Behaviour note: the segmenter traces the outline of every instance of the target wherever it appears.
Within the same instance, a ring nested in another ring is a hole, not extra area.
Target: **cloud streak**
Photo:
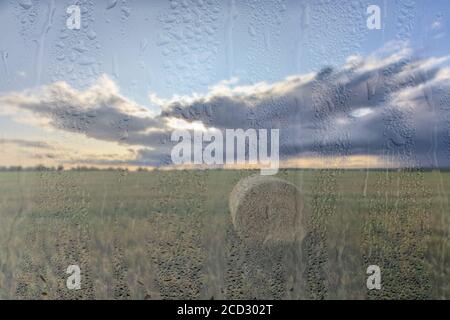
[[[54,148],[49,144],[45,142],[41,141],[26,140],[20,139],[0,139],[0,144],[4,145],[5,144],[14,145],[20,147],[29,148],[44,149],[53,150]]]

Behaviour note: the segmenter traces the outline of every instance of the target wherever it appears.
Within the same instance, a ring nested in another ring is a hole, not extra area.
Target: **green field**
[[[83,172],[68,171],[54,172],[0,172],[0,299],[198,299],[245,298],[294,299],[448,299],[450,291],[449,230],[450,172],[292,170],[279,172],[278,176],[296,184],[304,193],[308,219],[308,236],[300,243],[267,248],[244,244],[234,232],[228,208],[228,194],[241,178],[258,172],[222,170],[202,171],[170,171],[136,172],[103,171]],[[373,264],[380,265],[382,272],[382,289],[368,291],[366,287],[366,267]],[[82,290],[66,289],[67,267],[74,264],[80,265],[82,274]]]

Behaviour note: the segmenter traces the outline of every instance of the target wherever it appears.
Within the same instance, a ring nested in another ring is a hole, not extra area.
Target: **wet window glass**
[[[141,1],[137,0],[6,0],[0,2],[0,299],[449,299],[450,102],[450,7],[447,1],[424,1],[202,0]]]

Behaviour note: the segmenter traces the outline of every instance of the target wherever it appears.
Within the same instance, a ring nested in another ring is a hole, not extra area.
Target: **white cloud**
[[[352,112],[351,111],[351,116],[358,118],[366,116],[373,113],[374,112],[373,109],[369,108],[360,108],[358,109],[357,109]]]

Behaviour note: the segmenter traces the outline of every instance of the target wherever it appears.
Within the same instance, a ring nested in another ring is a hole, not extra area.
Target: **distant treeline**
[[[29,172],[46,172],[69,171],[128,171],[128,168],[112,168],[114,167],[106,168],[91,167],[83,166],[73,167],[69,168],[65,168],[61,165],[56,167],[49,167],[41,165],[36,165],[38,166],[28,167],[17,166],[1,167],[0,165],[0,172],[16,172],[20,171]],[[138,168],[137,171],[148,171],[148,169],[144,168]]]
[[[30,167],[14,166],[4,167],[0,166],[0,172],[47,172],[70,171],[75,171],[82,172],[89,171],[107,171],[128,172],[129,168],[121,168],[107,167],[105,168],[82,166],[67,168],[61,165],[56,167],[49,167],[41,165]],[[420,167],[416,168],[370,168],[366,169],[362,168],[348,169],[323,169],[301,168],[280,168],[279,172],[288,171],[334,171],[338,170],[347,171],[356,171],[387,172],[403,171],[404,172],[426,172],[433,171],[448,172],[450,171],[450,167],[434,168],[427,168]],[[205,170],[213,170],[218,171],[218,170],[241,171],[258,171],[258,169],[251,169],[247,168],[243,169],[232,169],[214,168]],[[135,171],[141,172],[156,171],[160,171],[158,167],[149,169],[145,167],[139,167]],[[182,169],[185,170],[200,170],[198,169]],[[199,169],[202,171],[205,169]]]

